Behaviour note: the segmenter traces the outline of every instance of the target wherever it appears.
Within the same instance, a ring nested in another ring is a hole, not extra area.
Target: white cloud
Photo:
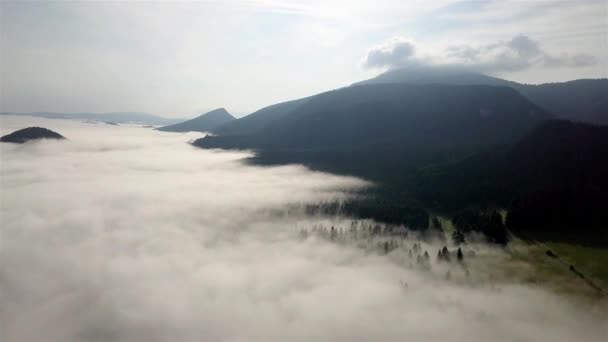
[[[143,111],[175,117],[193,116],[203,108],[227,107],[231,112],[249,113],[273,103],[302,97],[343,86],[373,76],[371,71],[359,67],[358,63],[361,53],[384,37],[398,36],[406,33],[420,42],[419,53],[434,44],[445,46],[463,44],[474,48],[523,32],[541,41],[551,57],[561,57],[563,52],[571,52],[559,69],[548,59],[555,72],[540,74],[536,68],[525,69],[524,78],[535,82],[606,76],[607,54],[605,17],[606,11],[605,1],[502,1],[464,2],[455,0],[425,1],[380,0],[360,1],[284,0],[212,1],[186,3],[32,2],[0,2],[0,48],[3,52],[0,67],[0,111],[30,112],[35,111],[78,112]],[[598,63],[588,68],[570,68],[581,63],[579,54],[596,56]]]
[[[410,64],[439,65],[457,67],[484,72],[491,72],[518,71],[536,67],[560,68],[565,67],[575,68],[580,67],[587,67],[597,63],[597,59],[593,56],[582,54],[573,54],[563,53],[559,55],[555,55],[543,49],[539,42],[525,35],[518,35],[510,39],[481,45],[472,45],[466,44],[449,46],[440,53],[433,55],[415,54],[415,45],[405,38],[393,38],[384,44],[369,50],[364,61],[364,67],[371,68],[398,68]]]
[[[391,68],[404,66],[411,62],[415,52],[415,45],[409,40],[405,38],[397,37],[388,41],[381,45],[372,48],[368,51],[362,65],[367,68],[380,68],[389,67]]]
[[[560,341],[600,341],[605,335],[605,316],[597,315],[585,304],[576,305],[544,288],[524,286],[521,279],[533,277],[535,270],[527,263],[514,259],[504,251],[471,243],[480,258],[470,260],[471,278],[466,278],[461,268],[453,266],[453,282],[444,281],[447,265],[434,264],[431,273],[411,266],[405,247],[385,256],[375,253],[375,240],[363,251],[347,240],[335,244],[319,238],[298,239],[297,229],[320,225],[350,228],[351,220],[304,216],[296,210],[286,212],[287,203],[307,203],[345,197],[343,190],[365,186],[360,180],[312,172],[296,166],[261,168],[242,165],[237,161],[248,154],[199,150],[185,143],[197,136],[158,132],[141,128],[87,124],[68,121],[2,117],[1,133],[32,125],[48,127],[70,138],[66,141],[50,141],[22,145],[0,144],[2,263],[0,269],[0,336],[3,341],[72,340],[150,341],[157,340],[334,340],[497,341],[529,340]],[[434,256],[439,245],[422,242]]]

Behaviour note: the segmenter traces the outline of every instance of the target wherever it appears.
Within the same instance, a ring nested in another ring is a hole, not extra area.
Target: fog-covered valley
[[[605,303],[563,294],[547,286],[524,281],[514,273],[535,274],[534,264],[513,258],[511,245],[505,249],[473,241],[464,248],[464,261],[457,262],[454,246],[439,239],[422,239],[412,232],[390,237],[369,234],[377,223],[349,218],[306,214],[305,205],[340,200],[364,193],[369,181],[315,172],[296,165],[262,168],[241,163],[250,153],[198,149],[187,143],[202,135],[165,133],[133,125],[120,126],[38,118],[3,116],[0,127],[2,135],[28,126],[43,126],[63,134],[68,140],[29,142],[25,144],[0,144],[1,170],[0,337],[5,341],[129,340],[387,340],[450,341],[600,341],[607,335]],[[437,251],[447,244],[452,261],[437,260]]]

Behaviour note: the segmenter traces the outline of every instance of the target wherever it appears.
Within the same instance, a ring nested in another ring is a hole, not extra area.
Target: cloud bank
[[[555,68],[560,67],[586,67],[597,63],[596,57],[586,54],[568,54],[554,55],[543,49],[539,42],[525,35],[518,35],[509,40],[475,46],[471,45],[458,45],[448,46],[442,53],[434,55],[415,54],[416,48],[413,42],[401,37],[393,38],[381,45],[371,48],[367,53],[363,61],[363,66],[367,68],[384,68],[393,69],[411,65],[438,65],[455,67],[483,72],[492,72],[519,71],[535,67]]]
[[[408,63],[415,53],[415,44],[404,38],[396,37],[383,44],[369,50],[364,61],[364,66],[368,68],[398,67]]]
[[[484,260],[477,269],[471,265],[471,278],[467,281],[461,269],[453,269],[453,281],[444,280],[445,267],[434,263],[432,273],[412,266],[407,254],[414,241],[407,240],[387,256],[375,251],[376,240],[330,241],[312,234],[304,238],[297,232],[321,226],[347,229],[353,225],[347,218],[307,216],[296,210],[287,210],[288,204],[309,203],[344,198],[347,190],[367,186],[362,180],[312,172],[297,166],[260,168],[242,165],[239,161],[247,153],[227,153],[196,149],[185,143],[195,135],[166,133],[135,127],[92,125],[70,121],[0,117],[2,133],[33,125],[48,127],[71,139],[63,142],[47,141],[22,145],[0,144],[2,201],[0,210],[2,246],[0,273],[0,337],[1,341],[70,340],[158,341],[214,340],[350,340],[481,341],[600,341],[606,334],[605,316],[592,314],[588,306],[576,304],[541,288],[525,286],[505,279],[489,282],[481,268],[496,269],[510,257],[502,251],[480,246],[471,246]],[[439,246],[421,242],[423,250],[435,251]],[[517,264],[517,270],[529,270],[529,265]],[[367,248],[356,247],[365,241]]]

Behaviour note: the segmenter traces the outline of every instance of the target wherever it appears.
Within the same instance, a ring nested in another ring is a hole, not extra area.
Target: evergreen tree
[[[442,250],[442,255],[444,260],[449,261],[450,261],[449,249],[448,251],[447,246],[444,246]]]
[[[459,247],[457,251],[457,258],[459,262],[462,262],[463,260],[463,253],[460,247]]]

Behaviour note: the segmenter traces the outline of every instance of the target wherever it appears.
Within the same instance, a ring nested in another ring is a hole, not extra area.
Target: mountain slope
[[[190,131],[209,132],[222,125],[235,120],[236,119],[223,108],[219,108],[199,116],[193,119],[172,125],[161,127],[157,130],[171,132],[186,132]]]
[[[311,98],[288,115],[276,120],[257,133],[249,136],[233,137],[210,137],[196,141],[197,146],[208,147],[281,149],[301,150],[306,149],[338,149],[397,141],[401,144],[426,147],[457,146],[464,148],[497,144],[514,141],[539,122],[551,118],[548,114],[513,90],[506,87],[390,84],[377,84],[349,87],[320,94]]]
[[[288,114],[296,108],[307,101],[309,98],[304,98],[296,100],[280,103],[266,107],[244,117],[227,123],[218,127],[214,131],[214,133],[225,135],[247,135],[255,133],[266,127],[270,123]]]
[[[0,142],[4,142],[17,143],[21,144],[31,140],[46,139],[66,139],[63,136],[51,130],[45,128],[39,127],[29,127],[27,128],[21,129],[4,136],[0,137]]]
[[[563,119],[602,125],[608,125],[608,79],[583,79],[573,81],[558,83],[550,83],[538,85],[520,85],[517,89],[525,96],[540,106],[553,113],[558,117]]]
[[[420,170],[410,181],[413,195],[426,203],[439,203],[442,208],[452,210],[459,208],[465,203],[470,204],[486,203],[508,207],[509,227],[530,233],[546,230],[569,232],[592,232],[604,228],[602,235],[608,243],[608,226],[604,220],[605,204],[608,199],[608,127],[591,125],[560,120],[550,120],[538,126],[516,144],[476,155],[453,163],[446,163]]]
[[[584,122],[593,124],[608,125],[608,79],[593,79],[535,85],[522,84],[456,68],[444,67],[419,67],[390,70],[371,79],[360,82],[354,85],[369,84],[394,83],[425,84],[478,85],[507,86],[516,90],[533,102],[561,119]]]

